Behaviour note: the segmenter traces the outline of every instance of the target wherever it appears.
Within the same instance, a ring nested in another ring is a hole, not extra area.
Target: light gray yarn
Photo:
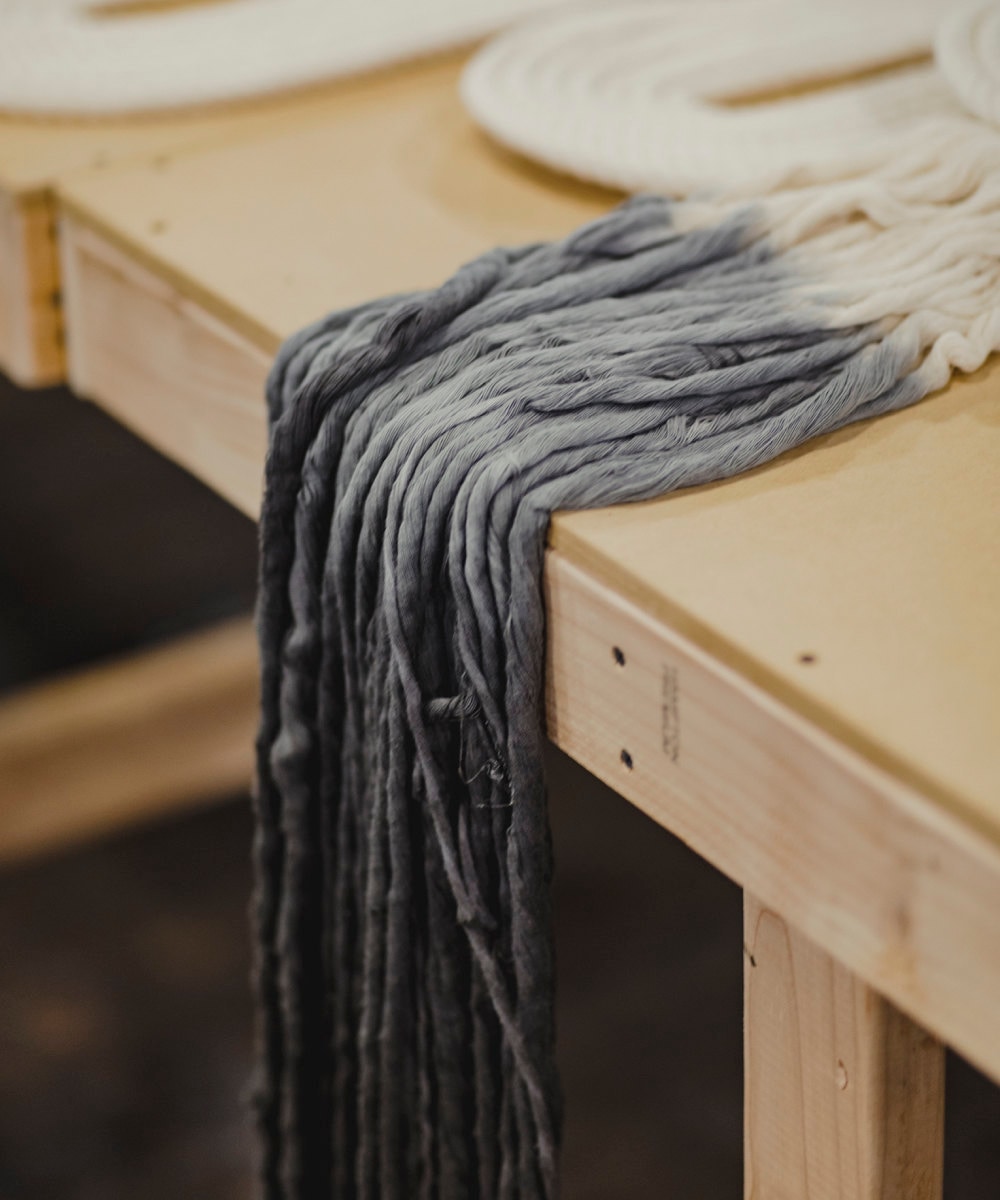
[[[675,233],[668,201],[641,197],[555,244],[486,253],[435,291],[383,300],[332,316],[292,338],[280,353],[269,386],[271,441],[263,518],[259,620],[263,669],[263,712],[258,756],[257,911],[262,1073],[258,1102],[264,1149],[264,1193],[270,1198],[508,1200],[556,1196],[560,1101],[554,1065],[553,970],[549,914],[550,851],[542,774],[544,619],[541,579],[546,527],[552,511],[640,500],[751,468],[821,432],[920,398],[912,367],[873,328],[825,329],[815,309],[796,311],[792,280],[750,212],[712,229]]]

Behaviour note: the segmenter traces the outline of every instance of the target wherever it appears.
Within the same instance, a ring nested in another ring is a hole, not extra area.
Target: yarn
[[[264,712],[258,746],[258,968],[265,1066],[258,1097],[267,1197],[554,1199],[561,1105],[553,1051],[550,853],[542,772],[544,611],[541,578],[547,520],[553,511],[642,500],[754,467],[821,433],[916,402],[958,369],[974,370],[1000,341],[997,147],[938,177],[935,157],[893,164],[876,189],[863,181],[778,195],[753,204],[637,198],[560,242],[486,253],[436,290],[381,300],[328,317],[287,342],[268,385],[271,438],[262,526],[260,623]]]
[[[774,131],[796,122],[762,104],[751,150],[720,161],[728,113],[701,161],[682,130],[664,125],[655,162],[698,192],[685,200],[640,196],[559,242],[485,253],[437,289],[374,301],[328,317],[293,337],[280,352],[268,386],[270,440],[261,531],[262,720],[258,741],[256,930],[262,1069],[257,1096],[267,1200],[556,1200],[561,1106],[554,1054],[549,838],[543,781],[544,545],[551,512],[647,499],[753,468],[823,433],[912,404],[1000,349],[1000,133],[980,116],[994,111],[992,27],[977,9],[954,17],[939,40],[940,66],[909,67],[888,82],[864,78],[806,107],[812,132],[774,143]],[[927,12],[884,27],[854,8],[854,44],[832,16],[809,50],[803,23],[790,22],[780,54],[737,53],[742,19],[700,58],[700,29],[664,69],[702,91],[677,112],[727,93],[726,79],[758,90],[800,75],[883,61],[929,43]],[[615,42],[612,13],[586,17],[607,22],[605,98],[610,115],[643,111],[666,46],[654,36]],[[585,122],[576,147],[612,147],[610,123],[588,141],[594,94],[586,82],[564,129]],[[526,67],[527,107],[549,132],[550,104]],[[638,178],[653,162],[618,128]],[[617,102],[621,81],[638,79],[636,108]],[[834,146],[813,148],[816,129],[830,128]],[[964,108],[946,83],[962,75]]]
[[[935,60],[941,72],[964,105],[971,113],[995,125],[1000,125],[1000,9],[992,0],[980,1],[971,5],[960,6],[946,17],[939,28],[935,41]]]
[[[0,45],[0,110],[51,115],[108,115],[214,103],[308,86],[339,76],[467,43],[492,31],[518,16],[556,0],[419,0],[205,0],[196,6],[116,13],[115,0],[3,0]]]
[[[666,6],[656,0],[631,0],[623,4],[564,9],[523,23],[492,40],[471,61],[462,77],[462,99],[477,122],[503,143],[562,171],[630,191],[650,190],[678,197],[720,188],[748,197],[788,186],[826,181],[867,172],[897,152],[902,142],[927,136],[929,126],[962,123],[968,114],[946,77],[928,61],[941,18],[951,10],[951,0],[842,0],[838,4],[814,5],[798,0],[679,0]],[[747,104],[728,103],[744,97],[767,96],[853,75],[843,84]],[[895,63],[899,69],[881,74],[863,74]],[[953,42],[968,24],[956,18]],[[966,77],[966,65],[956,64],[955,76]]]

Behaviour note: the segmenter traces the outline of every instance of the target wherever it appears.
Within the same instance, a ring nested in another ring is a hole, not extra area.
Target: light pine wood
[[[990,372],[910,411],[830,438],[742,480],[672,496],[655,504],[556,518],[548,567],[549,731],[559,745],[772,907],[872,987],[1000,1079],[1000,1047],[995,1018],[1000,985],[1000,742],[996,688],[1000,596],[995,385]],[[463,260],[493,244],[554,236],[605,209],[614,197],[550,177],[494,149],[468,124],[454,93],[455,67],[433,65],[344,96],[335,119],[258,140],[197,151],[63,183],[72,376],[80,387],[162,445],[252,514],[257,509],[260,465],[221,439],[217,399],[239,400],[264,428],[257,356],[324,310],[381,293],[437,283]],[[134,355],[85,316],[93,298],[105,330],[124,320],[142,352]],[[205,362],[220,372],[209,390],[189,365]]]
[[[102,19],[113,19],[123,17],[142,16],[147,14],[192,7],[209,7],[217,4],[238,2],[235,0],[97,0],[88,5],[88,14],[91,18]]]
[[[1000,826],[1000,366],[994,359],[985,370],[912,408],[823,438],[763,468],[722,484],[693,489],[654,503],[556,517],[551,542],[606,582],[886,769],[996,836]]]
[[[547,560],[547,716],[549,737],[567,753],[686,843],[916,1020],[1000,1081],[1000,1031],[996,1018],[1000,976],[1000,846],[934,802],[871,764],[568,559],[564,552],[550,551]]]
[[[995,367],[914,409],[833,435],[737,481],[696,489],[646,505],[556,516],[552,544],[873,761],[1000,838],[1000,563],[1000,424]],[[270,354],[284,336],[330,308],[382,293],[436,283],[465,259],[491,245],[553,236],[601,212],[614,198],[533,169],[497,150],[471,127],[454,92],[455,66],[435,64],[362,91],[323,123],[261,139],[180,154],[165,171],[152,164],[67,181],[61,197],[74,217],[252,346]],[[177,369],[177,393],[189,387]]]
[[[0,114],[0,368],[22,386],[33,387],[58,382],[63,376],[59,290],[52,231],[56,192],[61,184],[73,177],[101,176],[124,164],[139,160],[168,173],[175,155],[221,144],[232,145],[329,121],[339,121],[344,112],[370,95],[382,96],[418,85],[426,75],[455,74],[462,55],[452,53],[290,93],[208,108],[110,119],[40,119]]]
[[[454,71],[468,53],[450,52],[324,84],[256,99],[159,113],[111,117],[70,119],[0,113],[0,192],[23,197],[53,192],[69,177],[92,172],[98,175],[131,162],[147,161],[166,167],[175,155],[207,147],[234,144],[337,119],[344,109],[371,92],[383,95],[387,89],[403,92],[412,80],[441,69]]]
[[[258,697],[256,643],[251,621],[237,620],[125,659],[78,672],[0,700],[0,862],[44,851],[136,821],[237,792],[250,786]]]
[[[783,917],[744,894],[744,1124],[746,1200],[942,1200],[944,1142],[944,1046],[787,923]]]
[[[260,499],[266,436],[263,401],[264,385],[271,358],[178,292],[175,287],[69,217],[64,223],[62,242],[65,303],[73,324],[69,340],[71,385],[79,395],[93,398],[145,440],[201,478],[244,511],[256,515]]]
[[[464,114],[456,91],[460,64],[448,60],[385,75],[381,84],[344,88],[324,120],[254,140],[204,146],[160,166],[154,163],[64,179],[59,192],[64,206],[259,347],[271,353],[284,337],[333,308],[358,303],[379,294],[436,285],[465,261],[496,245],[557,237],[609,209],[617,198],[613,193],[555,176],[494,148]]]
[[[1000,987],[1000,933],[992,915],[1000,910],[1000,827],[976,827],[835,739],[666,622],[575,563],[572,547],[549,554],[549,731],[556,743],[735,879],[784,913],[820,945],[1000,1079],[1000,1043],[993,1014]],[[67,295],[77,339],[70,339],[71,372],[80,387],[254,516],[258,507],[264,419],[261,391],[264,363],[261,351],[158,274],[74,216],[65,223]],[[613,658],[615,644],[627,657],[623,668]]]
[[[64,365],[58,290],[54,205],[44,199],[11,197],[0,190],[0,369],[21,386],[42,386],[62,379]]]

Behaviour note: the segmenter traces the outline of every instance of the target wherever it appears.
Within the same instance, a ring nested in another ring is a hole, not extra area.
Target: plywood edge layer
[[[0,191],[0,367],[15,383],[28,388],[47,386],[61,381],[64,373],[64,362],[54,210],[51,196],[45,192],[14,195]]]
[[[159,450],[215,489],[242,511],[254,517],[259,508],[266,443],[265,381],[272,357],[174,287],[173,282],[157,274],[88,227],[65,215],[60,223],[65,305],[69,332],[67,342],[69,383],[79,395],[93,400]]]
[[[554,550],[547,560],[547,705],[549,734],[561,748],[771,908],[918,1022],[1000,1080],[1000,1038],[996,1033],[995,998],[1000,990],[1000,845],[844,746],[669,627],[661,623]]]
[[[252,771],[252,748],[258,705],[256,636],[250,619],[240,619],[139,654],[38,685],[0,701],[0,861],[11,860],[248,787]]]

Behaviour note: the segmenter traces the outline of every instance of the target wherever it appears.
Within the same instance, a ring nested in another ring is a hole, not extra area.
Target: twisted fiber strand
[[[1000,346],[1000,137],[990,126],[971,121],[963,139],[935,142],[919,154],[908,148],[867,178],[791,189],[763,198],[757,207],[771,246],[798,280],[794,293],[809,311],[822,311],[827,324],[845,329],[870,328],[915,360],[927,391],[945,386],[953,370],[974,371]],[[718,222],[745,207],[738,201],[719,198],[687,203],[677,208],[677,224],[687,229]]]
[[[969,167],[945,203],[931,165],[914,161],[888,174],[881,197],[845,188],[835,203],[807,189],[749,208],[720,200],[680,207],[651,197],[633,201],[561,242],[484,254],[435,291],[381,300],[323,320],[284,347],[269,383],[271,438],[262,529],[260,617],[263,713],[258,747],[257,926],[263,1069],[258,1101],[264,1148],[262,1176],[267,1197],[554,1198],[561,1105],[554,1064],[553,973],[548,886],[552,862],[541,769],[544,614],[540,582],[546,525],[552,510],[639,500],[751,468],[818,434],[916,401],[953,369],[973,365],[996,343],[996,246],[974,252],[969,235],[997,217],[989,173]],[[927,258],[932,287],[923,286],[906,238],[927,238],[950,209],[954,218]],[[886,274],[879,301],[859,315],[871,273]]]

